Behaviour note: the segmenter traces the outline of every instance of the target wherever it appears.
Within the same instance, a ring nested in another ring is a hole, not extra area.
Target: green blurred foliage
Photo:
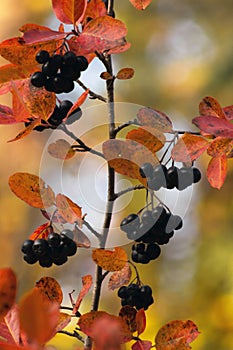
[[[132,45],[131,49],[118,57],[114,57],[116,68],[132,67],[136,70],[133,80],[116,82],[116,91],[117,101],[130,102],[156,108],[168,114],[178,127],[192,128],[191,119],[198,115],[198,103],[206,95],[211,95],[217,98],[223,106],[233,104],[233,46],[232,42],[233,32],[232,18],[233,4],[231,0],[218,1],[214,0],[195,1],[167,0],[155,1],[142,13],[136,11],[128,1],[115,1],[116,16],[126,22],[128,29],[128,39]],[[161,258],[147,266],[138,266],[143,283],[153,286],[155,303],[147,312],[148,324],[143,339],[153,339],[159,327],[173,319],[191,319],[198,324],[201,334],[193,345],[193,349],[200,350],[233,350],[233,265],[232,252],[233,248],[232,229],[233,190],[232,169],[230,164],[228,178],[221,191],[211,189],[205,179],[195,187],[185,218],[184,228],[163,251]],[[11,265],[18,273],[20,281],[19,295],[32,286],[39,277],[47,274],[58,278],[64,287],[65,303],[69,304],[68,293],[74,288],[78,291],[80,287],[80,277],[94,269],[89,259],[89,253],[83,252],[76,258],[60,268],[54,268],[48,271],[23,264],[20,252],[20,244],[43,220],[35,209],[31,209],[12,195],[7,185],[7,178],[12,172],[21,171],[38,172],[40,159],[46,136],[36,134],[15,144],[5,144],[19,128],[5,127],[1,126],[0,157],[1,163],[0,196],[0,212],[1,230],[0,243],[2,250],[0,261],[1,266]],[[34,21],[41,24],[51,6],[49,0],[37,2],[23,0],[19,11],[18,6],[12,6],[9,13],[9,2],[5,0],[1,2],[3,18],[1,40],[18,34],[17,29],[22,23]],[[106,281],[100,306],[112,313],[118,313],[120,303],[115,292],[108,291]],[[125,214],[138,210],[142,207],[145,199],[143,193],[135,193],[134,198],[126,208]],[[75,344],[74,340],[60,335],[52,343],[65,350],[70,343]],[[81,313],[89,310],[90,298],[81,306]],[[204,173],[208,159],[204,157],[200,163]],[[90,143],[96,141],[91,133],[90,138]],[[98,78],[93,71],[93,80]]]

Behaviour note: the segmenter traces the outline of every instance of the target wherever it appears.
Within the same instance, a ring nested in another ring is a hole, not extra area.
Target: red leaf
[[[228,120],[219,118],[214,116],[201,116],[194,118],[192,121],[200,130],[208,134],[230,138],[233,138],[233,124],[231,124]]]
[[[153,342],[149,341],[138,340],[137,342],[133,344],[131,349],[134,350],[150,350],[152,347],[152,343]]]
[[[90,18],[92,19],[107,15],[107,10],[105,5],[103,1],[101,0],[92,0],[88,2],[84,17],[83,22],[84,23],[88,22]]]
[[[199,109],[200,115],[205,116],[213,116],[217,117],[221,119],[226,119],[225,113],[224,112],[219,103],[215,98],[210,96],[207,96],[203,98],[199,105]]]
[[[142,333],[143,333],[146,327],[146,315],[144,309],[140,309],[137,313],[136,316],[136,320],[138,336]]]
[[[30,236],[29,239],[33,240],[40,239],[47,239],[48,235],[52,232],[53,232],[53,230],[50,224],[50,222],[40,225]]]
[[[85,55],[96,51],[101,52],[111,49],[115,47],[123,45],[125,42],[124,36],[125,37],[127,33],[127,29],[124,23],[119,20],[113,18],[109,16],[103,16],[92,20],[86,25],[82,33],[76,38],[72,42],[76,44],[79,54]]]
[[[231,106],[227,106],[223,108],[224,114],[225,112],[226,117],[228,120],[232,120],[233,118],[233,105],[229,105]]]
[[[0,124],[13,124],[18,122],[15,118],[13,114],[13,110],[9,107],[8,106],[0,105]]]
[[[207,170],[207,178],[211,186],[214,188],[220,189],[222,186],[225,180],[227,173],[227,159],[226,155],[222,155],[224,156],[216,157],[212,158],[209,163]]]
[[[82,277],[82,282],[83,286],[79,294],[74,307],[73,310],[74,315],[78,310],[83,299],[89,291],[91,287],[93,282],[92,280],[92,276],[91,275],[87,275]]]
[[[14,272],[11,268],[1,268],[0,271],[0,320],[2,320],[7,314],[13,305],[14,305],[15,301],[16,294],[17,284],[16,276]]]
[[[87,4],[87,0],[52,0],[52,4],[55,14],[60,21],[67,24],[76,24],[76,22],[80,22],[81,21],[86,9]]]
[[[35,72],[37,65],[33,64],[20,66],[15,64],[8,64],[1,67],[0,68],[0,84],[1,84],[12,81],[12,80],[23,79],[27,78],[34,72]]]
[[[78,97],[77,101],[75,102],[69,111],[65,119],[62,120],[65,121],[71,113],[72,113],[79,107],[84,103],[88,95],[89,91],[89,89],[88,89],[83,93],[82,94],[82,95]]]
[[[155,338],[155,344],[157,350],[185,350],[190,349],[189,345],[192,341],[196,339],[199,334],[198,328],[193,321],[189,320],[185,321],[180,320],[176,320],[168,323],[161,327],[157,334]]]
[[[25,44],[40,44],[48,42],[53,42],[61,40],[63,40],[67,34],[59,31],[54,31],[48,28],[42,29],[38,29],[34,28],[36,29],[32,29],[24,33],[22,40],[24,40]]]
[[[37,343],[42,345],[54,336],[59,319],[59,304],[50,301],[45,299],[37,289],[33,289],[33,290],[24,296],[20,302],[19,307],[20,323],[22,328],[25,332],[30,340]]]
[[[208,148],[209,144],[208,140],[201,136],[194,135],[187,133],[185,133],[177,142],[173,148],[171,154],[173,159],[178,162],[190,163],[200,157],[204,151]]]
[[[169,117],[164,113],[154,109],[150,108],[140,108],[137,114],[137,118],[140,124],[141,125],[148,126],[156,129],[162,132],[167,133],[172,132],[172,123]]]
[[[144,10],[149,6],[152,1],[153,0],[129,0],[134,7],[138,10]]]
[[[231,156],[232,151],[233,147],[233,140],[228,138],[218,137],[211,142],[211,143],[207,150],[208,155],[209,155],[212,157],[218,157],[223,155],[230,156]]]
[[[119,312],[119,315],[127,325],[132,333],[136,332],[137,328],[136,318],[137,312],[135,308],[128,305],[122,307]]]
[[[7,342],[9,344],[15,344],[19,345],[20,339],[20,330],[19,317],[18,308],[16,304],[9,310],[9,311],[2,321],[0,323],[0,338]],[[1,350],[1,346],[0,344],[0,348]]]
[[[120,45],[113,48],[108,51],[108,54],[117,54],[122,53],[128,50],[131,46],[131,44],[130,43],[125,41],[125,42]]]

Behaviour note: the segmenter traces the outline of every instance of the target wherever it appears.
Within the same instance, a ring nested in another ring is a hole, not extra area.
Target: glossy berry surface
[[[147,310],[151,304],[153,304],[154,301],[152,295],[152,291],[151,287],[147,285],[143,286],[133,283],[128,286],[124,286],[120,287],[118,291],[118,295],[121,299],[121,305],[124,306],[128,305],[134,307],[138,310],[142,309]]]
[[[36,59],[35,57],[36,61],[40,64],[43,64],[47,62],[48,61],[50,56],[48,51],[44,50],[40,50],[36,55]]]

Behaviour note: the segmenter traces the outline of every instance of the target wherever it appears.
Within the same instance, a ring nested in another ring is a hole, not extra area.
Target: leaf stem
[[[99,233],[95,230],[93,228],[87,221],[83,220],[83,224],[88,228],[90,232],[94,234],[97,238],[100,238],[101,234],[100,236],[100,233]]]
[[[91,99],[97,99],[101,101],[106,103],[107,101],[108,100],[104,97],[94,92],[85,86],[84,83],[83,83],[79,80],[75,81],[78,83],[80,87],[82,87],[85,91],[89,90],[89,94]]]
[[[73,331],[73,333],[63,330],[59,330],[61,331],[58,331],[58,333],[67,335],[71,337],[74,337],[81,341],[83,344],[85,341],[85,340],[77,331]]]
[[[132,187],[130,187],[118,192],[119,193],[115,193],[115,197],[116,199],[129,192],[137,190],[146,189],[146,187],[144,185],[140,184],[138,185],[136,185]]]

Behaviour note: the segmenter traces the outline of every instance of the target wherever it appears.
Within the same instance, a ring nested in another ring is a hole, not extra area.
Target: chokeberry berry
[[[139,168],[139,172],[141,176],[141,177],[146,178],[152,178],[153,174],[153,168],[152,164],[147,162],[148,163],[141,164],[143,165]]]
[[[31,84],[36,87],[40,88],[44,86],[46,82],[46,77],[44,73],[39,71],[38,71],[34,73],[33,73],[30,79]]]
[[[32,248],[34,241],[29,239],[28,239],[24,241],[22,245],[21,250],[24,254],[28,254],[32,253]]]
[[[196,183],[200,181],[201,179],[201,173],[199,169],[195,167],[193,169],[193,182]]]
[[[44,50],[40,50],[36,55],[36,60],[39,64],[43,64],[47,62],[48,61],[50,56],[48,51]]]

